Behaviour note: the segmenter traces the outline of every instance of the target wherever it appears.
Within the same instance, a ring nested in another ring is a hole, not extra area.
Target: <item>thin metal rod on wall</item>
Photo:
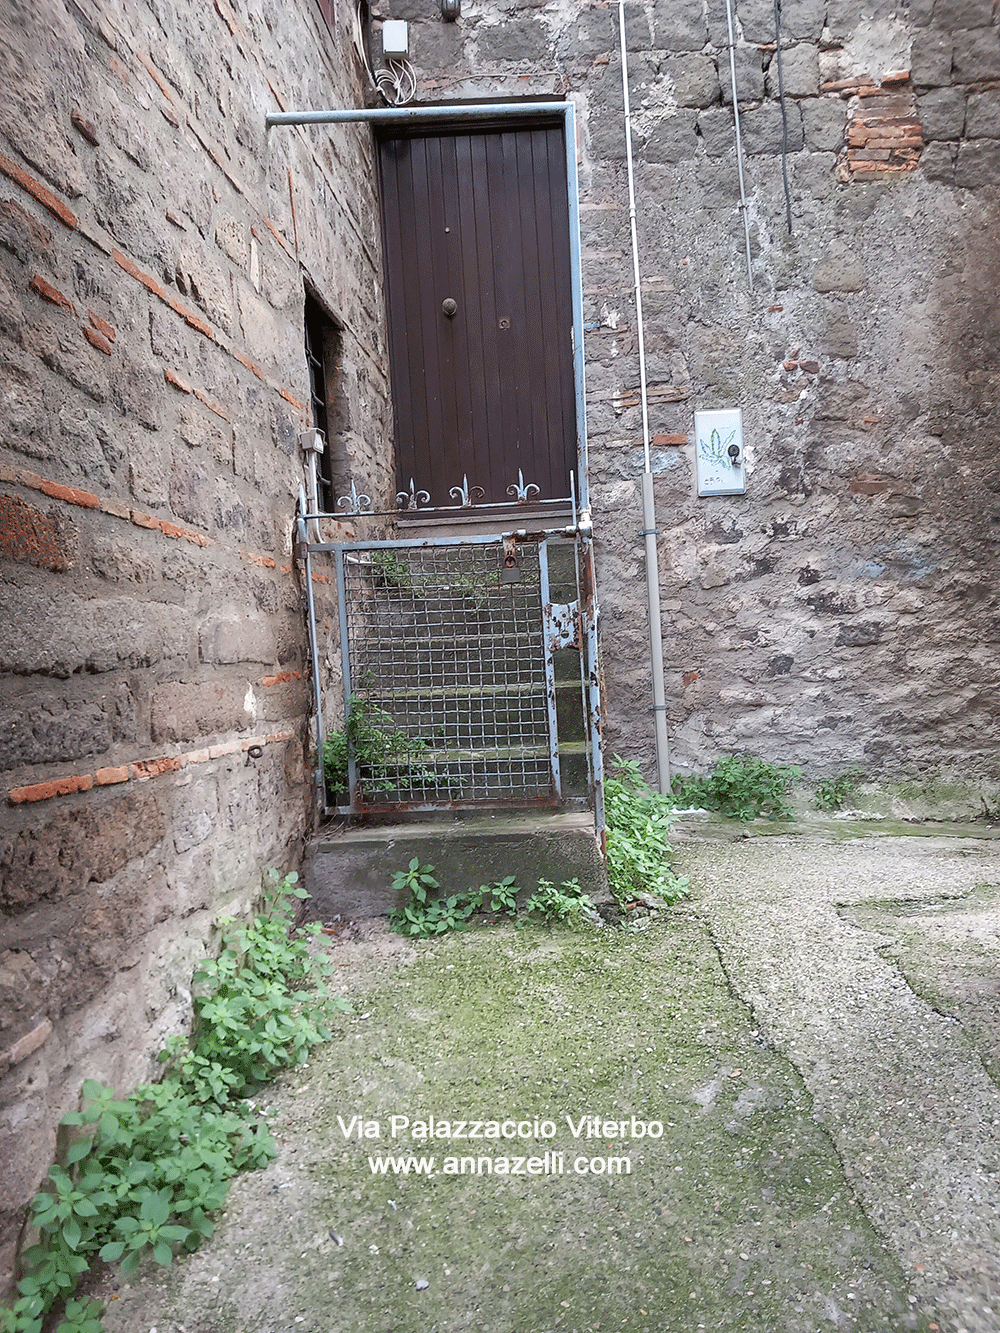
[[[748,209],[745,190],[743,153],[740,120],[737,96],[737,86],[735,62],[735,45],[732,0],[726,0],[729,42],[731,84],[732,92],[740,197],[740,208],[743,220],[749,290],[753,291],[753,283]]]
[[[646,572],[651,674],[658,789],[663,795],[670,792],[669,743],[667,729],[661,618],[655,514],[651,467],[644,333],[636,211],[624,0],[619,0],[619,22],[630,221],[640,378],[644,459],[642,482],[643,528]]]

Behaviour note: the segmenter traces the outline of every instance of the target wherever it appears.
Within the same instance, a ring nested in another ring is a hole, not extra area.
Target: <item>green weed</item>
[[[785,797],[792,784],[801,774],[801,770],[794,766],[774,764],[749,754],[730,756],[717,761],[710,775],[706,777],[675,778],[672,784],[673,803],[704,807],[746,823],[763,815],[772,820],[784,819],[790,816],[792,808]]]
[[[318,925],[292,930],[293,902],[306,896],[293,873],[282,879],[272,870],[263,910],[250,925],[227,933],[219,958],[206,961],[194,976],[203,993],[195,1000],[196,1020],[191,1038],[175,1038],[159,1058],[167,1067],[161,1083],[141,1085],[123,1100],[94,1079],[83,1082],[80,1109],[65,1116],[60,1125],[69,1145],[31,1204],[30,1222],[39,1239],[21,1254],[22,1273],[14,1306],[0,1309],[2,1333],[40,1333],[54,1307],[65,1302],[57,1333],[101,1333],[100,1303],[71,1295],[95,1257],[120,1264],[123,1278],[132,1277],[147,1256],[168,1268],[178,1247],[191,1251],[213,1232],[211,1216],[224,1206],[231,1178],[241,1170],[263,1168],[277,1151],[265,1122],[256,1120],[245,1095],[290,1065],[303,1063],[311,1048],[328,1037],[332,1015],[350,1006],[328,993],[329,962],[309,947]]]
[[[349,754],[353,751],[362,790],[367,794],[392,792],[401,787],[435,787],[442,784],[442,778],[421,761],[428,752],[428,745],[423,739],[409,736],[386,711],[357,695],[350,700],[347,723],[343,731],[330,733],[324,743],[323,756],[326,783],[330,792],[346,792],[349,788]]]
[[[852,767],[840,775],[821,781],[815,790],[815,805],[818,809],[835,811],[841,809],[845,801],[864,774],[858,767]]]
[[[672,802],[670,798],[654,793],[642,779],[637,763],[616,757],[611,773],[606,779],[604,788],[607,831],[607,860],[609,884],[619,904],[623,906],[641,892],[653,894],[671,903],[687,895],[687,879],[676,875],[670,867],[668,859],[672,850],[667,839],[672,827]]]

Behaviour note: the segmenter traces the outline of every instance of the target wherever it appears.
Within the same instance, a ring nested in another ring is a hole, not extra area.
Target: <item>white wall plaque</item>
[[[695,412],[696,464],[699,496],[744,494],[746,482],[741,409],[733,409]]]

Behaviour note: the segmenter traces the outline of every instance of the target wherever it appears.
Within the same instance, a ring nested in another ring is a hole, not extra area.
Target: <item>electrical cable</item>
[[[788,123],[783,81],[782,52],[782,43],[780,22],[781,0],[774,0],[775,33],[779,96],[783,126],[781,158],[788,232],[791,236],[793,229],[791,200],[787,166],[788,138]]]
[[[357,0],[353,13],[352,28],[353,43],[370,81],[387,104],[399,106],[412,100],[417,90],[416,74],[410,62],[404,58],[387,58],[387,68],[373,69],[368,56],[362,14],[362,0]]]

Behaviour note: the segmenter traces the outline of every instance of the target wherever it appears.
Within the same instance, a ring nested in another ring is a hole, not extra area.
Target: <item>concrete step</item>
[[[529,894],[536,888],[540,877],[556,883],[576,877],[595,903],[609,900],[605,866],[594,831],[591,811],[547,813],[501,814],[377,826],[327,826],[308,843],[303,868],[303,884],[312,897],[306,904],[307,919],[329,921],[335,918],[356,919],[384,915],[405,903],[405,895],[394,896],[391,887],[393,873],[406,869],[412,856],[432,866],[444,893],[459,892],[514,875],[518,885]]]

